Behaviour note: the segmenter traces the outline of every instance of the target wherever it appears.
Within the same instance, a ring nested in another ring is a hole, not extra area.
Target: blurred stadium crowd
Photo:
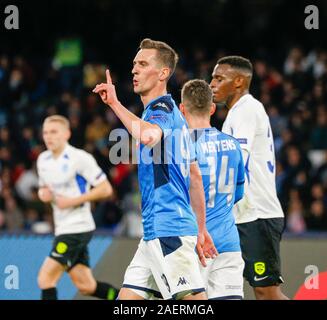
[[[31,230],[40,233],[50,232],[52,227],[51,209],[39,201],[37,195],[38,178],[35,169],[35,162],[39,153],[45,149],[42,140],[42,122],[46,116],[58,113],[69,117],[72,133],[71,144],[92,153],[114,186],[115,192],[114,199],[96,204],[93,211],[97,226],[115,234],[138,236],[142,233],[140,215],[140,200],[137,181],[137,167],[132,164],[113,165],[109,162],[108,153],[111,146],[108,142],[108,135],[111,130],[122,126],[111,110],[105,107],[91,91],[95,84],[104,81],[105,65],[98,63],[83,63],[83,49],[77,38],[59,40],[53,59],[32,61],[23,56],[0,55],[0,230],[9,231]],[[263,103],[270,118],[275,141],[277,192],[287,218],[287,231],[298,234],[308,231],[327,231],[327,52],[319,49],[305,50],[295,46],[285,51],[282,65],[275,65],[263,56],[251,59],[255,70],[251,93]],[[218,58],[229,52],[220,51],[212,58],[208,58],[208,54],[203,48],[181,53],[179,66],[170,82],[170,90],[176,101],[180,101],[180,89],[187,80],[195,78],[211,81],[211,73]],[[131,79],[113,71],[113,78],[122,102],[133,112],[140,115],[142,108],[138,97],[133,93]],[[228,110],[222,105],[218,109],[211,123],[220,130]]]

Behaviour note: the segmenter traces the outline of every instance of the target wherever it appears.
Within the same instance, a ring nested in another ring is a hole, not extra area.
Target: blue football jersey
[[[214,128],[205,128],[192,131],[192,139],[195,143],[196,156],[202,175],[203,182],[206,200],[206,222],[207,228],[213,239],[215,245],[219,253],[240,251],[240,243],[239,236],[232,211],[235,198],[235,191],[238,183],[240,185],[244,183],[244,167],[241,149],[237,140],[232,137],[221,132]]]
[[[139,183],[142,201],[142,219],[144,230],[144,240],[151,240],[159,237],[197,235],[198,230],[197,227],[196,217],[191,207],[190,202],[189,188],[190,184],[190,164],[195,158],[195,152],[186,121],[170,95],[165,95],[152,100],[146,107],[142,116],[143,120],[159,126],[163,132],[162,141],[152,148],[142,144],[139,145],[138,152],[138,169]]]

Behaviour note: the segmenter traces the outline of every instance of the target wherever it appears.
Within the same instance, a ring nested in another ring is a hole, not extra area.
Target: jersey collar
[[[198,128],[190,129],[190,134],[192,138],[193,142],[195,142],[205,133],[213,134],[212,133],[214,132],[219,134],[220,132],[217,128],[213,127],[208,127],[206,128]]]
[[[51,152],[52,159],[57,160],[61,159],[65,157],[69,158],[68,157],[68,152],[70,148],[70,146],[68,142],[62,152],[58,158],[54,158],[53,154]]]
[[[248,94],[243,95],[233,106],[230,110],[234,110],[240,105],[244,102],[250,97],[252,97],[252,95],[248,93]]]
[[[204,131],[216,131],[218,130],[214,127],[207,127],[205,128],[195,128],[191,129],[191,133],[193,131],[199,131],[197,132]]]
[[[144,110],[148,108],[149,106],[155,104],[153,103],[160,99],[164,98],[168,98],[171,99],[171,94],[167,94],[165,95],[164,95],[157,97],[153,99],[145,106]]]

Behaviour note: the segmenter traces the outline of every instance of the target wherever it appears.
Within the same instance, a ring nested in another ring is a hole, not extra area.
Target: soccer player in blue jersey
[[[214,260],[209,260],[206,268],[202,268],[202,272],[206,286],[208,298],[213,299],[226,300],[243,298],[243,276],[244,262],[241,254],[240,241],[232,210],[235,203],[242,198],[244,190],[244,165],[240,145],[236,139],[217,130],[210,125],[210,117],[216,111],[210,86],[204,80],[191,80],[184,85],[182,91],[182,101],[180,108],[192,130],[192,137],[195,143],[196,156],[201,170],[206,200],[206,220],[207,228],[211,235],[219,254]]]
[[[140,95],[144,108],[142,119],[133,114],[121,104],[116,95],[115,87],[112,83],[108,69],[106,73],[107,83],[98,84],[92,92],[99,93],[104,103],[109,105],[135,139],[140,142],[138,151],[139,159],[139,181],[142,200],[142,211],[144,236],[132,261],[126,271],[122,288],[119,294],[119,299],[150,299],[154,297],[162,297],[166,299],[207,299],[195,249],[202,263],[205,264],[205,257],[215,256],[217,252],[205,224],[205,208],[204,193],[200,171],[196,161],[193,147],[186,122],[172,98],[167,92],[167,83],[174,71],[178,58],[176,52],[164,42],[143,39],[133,62],[133,80],[134,92]]]

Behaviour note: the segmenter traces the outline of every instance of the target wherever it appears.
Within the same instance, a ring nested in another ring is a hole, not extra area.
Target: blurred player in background
[[[174,50],[165,43],[144,38],[133,62],[133,78],[134,92],[140,95],[144,108],[142,119],[133,114],[124,107],[117,98],[115,88],[107,70],[107,82],[96,86],[93,92],[99,93],[104,103],[109,105],[135,139],[139,141],[139,181],[142,198],[142,211],[144,234],[136,253],[125,274],[123,286],[119,294],[119,299],[149,299],[153,296],[169,299],[207,299],[195,249],[197,248],[201,261],[205,264],[205,256],[211,256],[217,253],[205,225],[205,202],[200,170],[194,159],[194,150],[190,140],[187,124],[177,107],[171,95],[167,94],[167,83],[174,71],[177,63],[178,57]],[[196,215],[192,212],[191,204]]]
[[[212,100],[212,92],[208,84],[202,80],[191,80],[184,85],[182,91],[182,101],[180,108],[192,130],[192,137],[195,142],[196,157],[201,170],[206,199],[206,225],[219,254],[214,260],[208,260],[206,268],[201,268],[206,285],[208,299],[222,300],[243,299],[243,275],[244,263],[241,253],[239,236],[232,211],[233,205],[243,197],[244,187],[244,167],[241,149],[236,139],[217,130],[210,125],[210,118],[217,108]]]
[[[244,198],[236,204],[235,212],[237,225],[240,236],[242,253],[245,263],[244,276],[253,288],[257,299],[286,299],[279,286],[283,281],[281,274],[280,249],[280,242],[284,226],[284,215],[276,193],[275,178],[275,166],[274,143],[268,116],[265,111],[264,106],[249,93],[249,89],[253,73],[253,68],[251,62],[243,57],[235,56],[228,56],[220,59],[214,69],[211,84],[215,103],[225,103],[229,111],[223,126],[222,131],[236,138],[241,145],[246,172],[246,181]]]
[[[44,202],[51,202],[53,210],[55,229],[55,237],[50,255],[44,262],[39,272],[38,283],[42,291],[42,300],[57,300],[56,284],[66,270],[74,284],[82,294],[94,296],[98,298],[114,300],[117,294],[117,290],[107,283],[96,281],[93,276],[89,264],[88,245],[91,240],[95,225],[90,208],[90,202],[109,197],[113,191],[111,185],[93,157],[85,151],[75,148],[68,143],[70,136],[70,128],[68,120],[64,117],[59,115],[54,115],[45,119],[43,126],[43,137],[47,150],[41,153],[37,161],[37,167],[39,178],[39,198]],[[94,187],[90,190],[90,185]]]

